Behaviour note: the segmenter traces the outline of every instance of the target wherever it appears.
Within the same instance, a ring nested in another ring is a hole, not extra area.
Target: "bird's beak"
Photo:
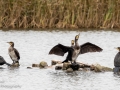
[[[118,47],[115,47],[115,49],[119,50]]]

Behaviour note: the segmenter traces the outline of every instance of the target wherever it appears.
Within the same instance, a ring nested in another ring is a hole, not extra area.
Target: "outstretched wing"
[[[59,44],[55,46],[50,50],[49,54],[53,54],[61,56],[65,56],[63,55],[71,49],[71,47],[65,46],[61,44]]]
[[[18,60],[20,59],[20,55],[17,49],[14,48],[15,55],[17,56]]]
[[[80,46],[81,50],[80,48],[80,54],[82,54],[90,52],[99,52],[103,50],[103,49],[96,45],[89,42],[86,43]]]

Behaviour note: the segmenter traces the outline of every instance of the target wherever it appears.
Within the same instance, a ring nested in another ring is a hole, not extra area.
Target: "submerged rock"
[[[27,69],[32,69],[32,67],[27,67]]]

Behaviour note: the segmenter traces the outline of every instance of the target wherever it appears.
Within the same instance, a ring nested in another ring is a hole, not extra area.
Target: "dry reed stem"
[[[0,0],[1,5],[0,8],[0,28],[120,28],[120,0],[21,0]]]

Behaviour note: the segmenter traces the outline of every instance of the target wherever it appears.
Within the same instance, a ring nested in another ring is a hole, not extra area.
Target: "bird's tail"
[[[10,66],[12,65],[6,62],[5,64],[9,66]]]

